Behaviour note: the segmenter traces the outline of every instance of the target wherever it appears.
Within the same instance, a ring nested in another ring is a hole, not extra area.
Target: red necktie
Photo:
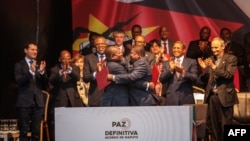
[[[164,48],[164,53],[167,54],[168,54],[167,42],[163,42]]]

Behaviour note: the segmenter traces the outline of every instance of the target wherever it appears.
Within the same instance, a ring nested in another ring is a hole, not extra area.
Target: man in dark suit
[[[89,54],[97,52],[96,51],[96,49],[94,45],[94,41],[95,37],[99,36],[101,34],[99,34],[95,32],[90,32],[89,35],[89,39],[88,37],[89,42],[90,43],[86,45],[88,46],[84,45],[86,46],[82,45],[86,42],[80,44],[81,51],[80,49],[81,54],[85,56]]]
[[[54,115],[54,108],[57,107],[82,107],[83,103],[78,92],[77,87],[77,83],[80,79],[80,69],[72,63],[71,62],[71,56],[70,52],[66,50],[62,50],[60,53],[59,61],[60,62],[50,69],[49,83],[51,96],[50,106],[49,113],[50,128],[52,139],[54,139],[54,133],[55,129],[54,120],[55,122]]]
[[[60,63],[51,68],[49,80],[49,82],[51,89],[52,98],[51,102],[53,107],[82,107],[83,105],[82,100],[81,102],[80,96],[77,89],[77,83],[80,79],[80,72],[79,68],[72,63],[71,62],[71,56],[70,52],[66,50],[62,50],[60,53],[59,61]]]
[[[211,43],[211,49],[214,55],[204,60],[201,58],[198,59],[199,64],[203,70],[203,72],[200,77],[201,81],[206,84],[205,101],[208,105],[207,125],[210,133],[216,141],[223,141],[224,125],[232,124],[233,114],[233,105],[238,103],[238,98],[236,93],[234,84],[233,79],[234,75],[237,65],[237,58],[233,55],[227,54],[224,52],[225,48],[225,44],[223,40],[219,37],[215,37]]]
[[[100,106],[101,102],[101,99],[103,91],[99,91],[97,86],[96,77],[97,67],[97,63],[100,62],[102,63],[105,59],[105,55],[104,53],[106,49],[107,45],[107,43],[106,39],[102,36],[99,36],[95,38],[94,42],[96,49],[97,52],[95,53],[90,54],[86,56],[85,55],[84,66],[84,74],[83,78],[86,83],[90,82],[89,93],[89,106],[92,107],[96,107]]]
[[[193,104],[195,103],[194,98],[192,85],[196,82],[198,77],[197,74],[197,61],[193,59],[188,58],[184,56],[186,49],[184,43],[180,41],[176,41],[173,46],[173,50],[172,51],[174,56],[174,60],[170,59],[172,60],[164,61],[163,64],[162,71],[159,78],[161,83],[167,83],[166,97],[167,101],[166,104],[169,105],[178,105],[189,104]]]
[[[135,45],[135,37],[139,35],[142,35],[142,27],[140,25],[137,24],[133,25],[131,31],[132,37],[133,38],[124,42],[124,46],[130,50],[132,47],[133,46]],[[150,51],[150,46],[146,41],[145,45],[145,49],[146,51]]]
[[[220,32],[220,37],[224,40],[225,44],[225,53],[231,54],[236,56],[237,58],[237,67],[239,74],[239,78],[238,78],[234,78],[239,80],[238,84],[240,87],[239,86],[239,91],[247,91],[246,80],[246,76],[244,72],[244,67],[246,67],[247,62],[246,52],[243,46],[240,44],[236,42],[231,40],[232,38],[232,31],[228,28],[222,28]],[[235,83],[236,85],[236,80]],[[234,76],[236,77],[236,75]]]
[[[146,57],[145,56],[145,52],[143,47],[141,46],[135,46],[131,49],[130,56],[130,60],[127,65],[127,67],[128,73],[124,74],[108,74],[108,80],[112,80],[115,84],[128,84],[129,86],[129,97],[131,106],[152,106],[157,104],[156,97],[150,90],[154,88],[149,84],[153,84],[154,83],[149,83],[151,80],[151,71]]]
[[[211,31],[209,27],[205,26],[200,29],[200,34],[199,32],[200,39],[196,40],[190,41],[186,54],[186,58],[187,57],[194,59],[202,58],[204,59],[212,55],[211,49],[210,46],[211,42],[209,40],[210,34],[211,36]]]
[[[118,29],[113,32],[113,37],[115,44],[113,44],[119,48],[121,52],[124,57],[128,55],[130,53],[130,49],[126,47],[125,47],[124,43],[125,37],[125,33],[122,29]]]
[[[44,111],[44,100],[42,92],[42,89],[45,89],[47,86],[47,76],[45,72],[46,63],[45,61],[41,61],[39,66],[36,60],[38,49],[38,45],[34,42],[30,42],[25,45],[24,50],[25,54],[25,58],[15,64],[15,79],[18,86],[19,86],[18,91],[16,104],[19,127],[20,133],[20,141],[28,141],[27,133],[28,133],[30,128],[31,134],[31,141],[39,141],[40,136],[39,134],[40,128],[40,124],[43,117]]]
[[[129,106],[129,97],[128,88],[127,84],[115,84],[113,81],[111,84],[106,87],[103,93],[102,99],[101,106]],[[126,74],[127,72],[127,71],[124,64],[122,62],[123,57],[121,52],[120,49],[115,46],[110,46],[106,49],[105,53],[107,65],[109,72],[110,73],[115,75],[118,74]]]
[[[211,48],[211,42],[209,40],[211,33],[211,31],[209,27],[207,26],[205,26],[200,29],[199,36],[200,38],[196,40],[190,41],[188,48],[187,47],[186,57],[191,58],[197,60],[199,58],[205,59],[212,55]],[[198,67],[197,65],[198,71],[198,75],[202,74],[201,73],[201,69],[197,62]],[[199,87],[203,88],[206,87],[197,82],[195,85]]]
[[[169,56],[173,56],[172,49],[172,47],[174,43],[174,41],[169,39],[169,32],[167,27],[165,26],[161,26],[159,30],[159,31],[161,46],[162,47],[164,48],[164,53],[168,55]]]

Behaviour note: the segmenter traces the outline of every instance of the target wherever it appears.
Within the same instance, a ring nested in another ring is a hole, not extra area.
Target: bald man
[[[80,98],[80,96],[77,90],[77,81],[80,80],[80,71],[78,67],[71,63],[71,56],[70,52],[66,50],[62,50],[60,53],[59,61],[60,62],[50,69],[52,70],[51,71],[49,79],[49,83],[52,90],[51,95],[52,93],[52,102],[54,107],[79,107],[83,106],[83,104]]]
[[[198,58],[198,62],[202,69],[203,69],[202,73],[200,77],[202,82],[206,84],[205,101],[208,105],[207,117],[208,128],[211,133],[213,138],[217,141],[223,141],[223,137],[224,125],[232,124],[233,112],[233,108],[234,104],[238,103],[238,98],[235,90],[234,81],[234,75],[237,65],[237,59],[234,55],[226,54],[225,51],[225,45],[224,40],[218,37],[214,37],[211,43],[211,50],[214,55],[204,60],[202,58]]]
[[[145,52],[145,56],[150,66],[150,68],[151,68],[153,64],[155,59],[155,55],[146,49],[147,45],[147,42],[145,41],[145,37],[141,35],[137,35],[135,38],[135,45],[133,46],[142,46],[144,48]]]

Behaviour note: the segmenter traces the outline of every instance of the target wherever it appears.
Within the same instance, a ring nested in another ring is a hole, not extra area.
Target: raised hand
[[[41,61],[40,63],[39,70],[41,72],[45,71],[46,66],[46,62],[45,61]]]
[[[206,65],[205,61],[202,60],[202,58],[199,58],[197,59],[198,63],[202,69],[206,69],[207,65]]]

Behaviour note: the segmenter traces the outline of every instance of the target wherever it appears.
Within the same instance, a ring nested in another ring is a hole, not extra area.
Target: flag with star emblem
[[[183,0],[179,1],[175,0],[90,0],[72,0],[72,11],[73,49],[73,53],[79,53],[84,48],[88,47],[89,45],[88,37],[90,32],[96,32],[103,35],[108,39],[109,43],[112,43],[112,33],[114,29],[121,28],[126,31],[127,38],[125,39],[131,38],[131,28],[134,24],[138,24],[142,26],[143,34],[146,38],[147,41],[159,37],[158,31],[160,26],[165,25],[169,28],[170,33],[169,38],[173,40],[181,40],[188,46],[189,42],[199,38],[200,27],[207,26],[211,28],[211,34],[210,39],[216,36],[219,36],[220,29],[224,27],[230,28],[232,30],[233,34],[232,40],[242,44],[244,35],[250,31],[250,9],[247,7],[250,5],[250,1],[242,0],[208,0],[210,1],[202,0]]]
[[[173,40],[181,40],[188,46],[189,42],[199,38],[199,32],[202,26],[207,26],[211,28],[211,33],[210,40],[214,37],[219,35],[220,29],[224,27],[230,28],[232,30],[233,34],[232,40],[242,44],[244,35],[250,31],[250,9],[247,7],[250,5],[250,1],[242,0],[180,0],[182,1],[174,0],[90,0],[72,0],[73,40],[74,40],[73,47],[73,53],[79,53],[84,48],[88,47],[89,45],[88,37],[89,33],[94,32],[101,34],[107,38],[109,43],[112,44],[113,40],[111,35],[114,29],[121,28],[126,32],[127,38],[125,39],[131,38],[131,28],[134,24],[138,24],[142,26],[142,33],[148,42],[152,39],[159,39],[159,27],[164,25],[168,27],[170,33],[169,38]]]
[[[250,31],[250,24],[249,15],[250,11],[244,5],[250,4],[250,2],[242,0],[211,0],[207,1],[201,0],[183,0],[181,1],[169,0],[98,0],[72,0],[72,14],[73,36],[74,40],[73,47],[73,52],[77,53],[83,48],[88,46],[88,36],[90,32],[96,32],[103,35],[112,43],[112,31],[117,28],[121,28],[125,30],[128,38],[132,37],[130,32],[132,25],[137,24],[141,25],[143,29],[143,34],[146,38],[147,41],[155,38],[159,38],[158,32],[159,26],[165,25],[169,28],[170,34],[170,38],[174,40],[182,40],[187,45],[192,40],[199,38],[199,31],[202,26],[209,26],[211,29],[211,38],[219,35],[219,32],[222,27],[229,27],[234,33],[233,39],[234,39],[241,43],[243,40],[243,35],[248,31]]]

